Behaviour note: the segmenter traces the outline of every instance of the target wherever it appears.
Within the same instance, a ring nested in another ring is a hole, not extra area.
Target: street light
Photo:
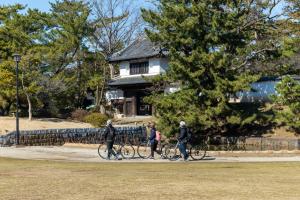
[[[16,109],[17,107],[16,112],[16,145],[19,145],[20,132],[19,131],[19,86],[18,77],[19,69],[18,65],[21,60],[21,55],[16,53],[14,55],[13,53],[14,60],[16,63]]]

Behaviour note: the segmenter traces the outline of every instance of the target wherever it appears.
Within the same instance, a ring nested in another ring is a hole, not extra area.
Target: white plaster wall
[[[106,92],[105,97],[106,95],[106,100],[109,101],[116,99],[124,99],[124,92],[121,90],[110,90]]]
[[[167,94],[175,93],[176,92],[180,90],[180,87],[178,86],[173,85],[175,86],[168,86],[164,89],[164,93]]]
[[[128,61],[124,61],[120,63],[120,75],[121,77],[125,77],[130,75],[129,66],[129,62]]]
[[[269,97],[272,95],[276,94],[276,90],[275,88],[278,81],[265,81],[263,82],[258,82],[251,84],[252,88],[257,91],[249,91],[239,92],[237,95],[239,99],[240,102],[262,102],[269,101],[270,99]]]
[[[160,58],[150,58],[149,61],[149,74],[155,75],[156,74],[160,74]]]
[[[160,71],[161,73],[165,73],[168,68],[169,64],[168,58],[161,58],[160,61]]]
[[[146,76],[149,75],[157,75],[163,73],[164,73],[168,66],[168,60],[165,58],[151,58],[147,61],[149,61],[149,73],[147,74],[142,74]],[[121,78],[131,76],[141,76],[139,75],[130,75],[130,68],[129,70],[130,62],[128,61],[124,61],[120,63],[120,76]]]

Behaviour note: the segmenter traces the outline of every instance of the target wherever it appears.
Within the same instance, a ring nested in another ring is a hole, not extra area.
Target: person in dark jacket
[[[150,125],[150,136],[149,138],[151,146],[151,154],[150,159],[154,159],[154,151],[156,151],[158,142],[156,140],[156,131],[155,124],[153,121]]]
[[[107,158],[109,161],[112,153],[114,155],[117,160],[118,158],[115,152],[112,150],[116,134],[115,132],[115,128],[112,125],[112,121],[110,120],[108,120],[107,123],[104,135],[107,146],[108,154]]]
[[[186,125],[184,121],[181,121],[180,124],[179,135],[178,139],[179,143],[179,149],[181,153],[184,157],[184,160],[187,161],[189,156],[187,152],[186,151],[186,147],[188,140],[188,127],[187,129]]]

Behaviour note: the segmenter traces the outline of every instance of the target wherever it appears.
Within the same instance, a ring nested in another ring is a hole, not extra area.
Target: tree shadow
[[[294,134],[294,136],[299,137],[300,135],[300,128],[288,127],[287,126],[286,131]],[[284,126],[283,124],[282,126]]]
[[[39,119],[35,119],[33,120],[38,121],[53,122],[59,122],[72,121],[70,120],[55,118],[37,118]]]
[[[265,104],[256,103],[240,103],[233,106],[237,114],[241,117],[242,121],[240,124],[230,124],[225,127],[225,131],[221,134],[222,136],[237,137],[242,136],[257,137],[261,137],[265,134],[270,133],[274,133],[274,129],[278,127],[277,123],[275,121],[275,114],[272,108],[267,108]]]

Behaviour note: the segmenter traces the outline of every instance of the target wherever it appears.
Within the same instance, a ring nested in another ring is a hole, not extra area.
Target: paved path
[[[66,147],[24,147],[20,148],[12,147],[0,147],[0,157],[5,157],[22,159],[45,160],[63,161],[80,162],[107,162],[100,158],[97,153],[97,149],[93,148]],[[205,159],[197,162],[201,163],[202,162],[292,162],[296,161],[300,163],[300,155],[298,154],[285,156],[260,156],[262,155],[256,157],[252,156],[243,157],[231,156],[209,156]],[[132,160],[112,161],[115,162],[162,162],[169,162],[171,161],[158,159],[154,160],[141,159],[137,158]]]

